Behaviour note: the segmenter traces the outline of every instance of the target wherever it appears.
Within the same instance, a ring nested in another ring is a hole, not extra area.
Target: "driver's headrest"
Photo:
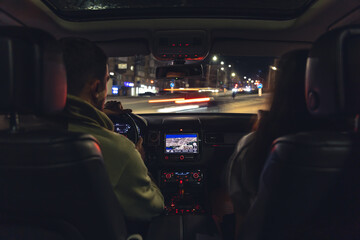
[[[360,26],[351,26],[334,30],[323,35],[315,42],[310,52],[307,64],[306,79],[306,99],[308,108],[311,114],[315,116],[351,116],[360,112]]]
[[[41,115],[61,111],[65,105],[66,101],[66,74],[62,59],[62,53],[57,41],[49,34],[41,30],[21,27],[0,27],[0,76],[1,80],[0,95],[0,113],[4,114],[8,113],[35,114]]]

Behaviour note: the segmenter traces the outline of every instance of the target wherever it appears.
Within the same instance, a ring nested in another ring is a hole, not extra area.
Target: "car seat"
[[[66,102],[66,75],[62,60],[62,54],[56,40],[46,32],[36,29],[17,27],[0,27],[0,70],[2,87],[0,89],[0,111],[2,115],[0,138],[0,239],[110,239],[126,239],[126,232],[121,208],[112,189],[103,161],[98,142],[91,135],[67,132],[58,117],[54,117],[50,114],[61,112]]]
[[[248,214],[242,227],[239,239],[352,239],[359,239],[360,233],[359,223],[360,209],[359,205],[360,197],[358,185],[360,181],[359,171],[360,141],[358,130],[358,115],[360,111],[360,96],[358,92],[360,88],[360,27],[346,27],[326,33],[315,42],[310,52],[307,64],[306,81],[306,100],[308,109],[315,119],[323,121],[323,130],[314,132],[304,132],[281,137],[275,140],[271,153],[267,160],[261,176],[258,195]],[[349,123],[355,118],[354,130]]]

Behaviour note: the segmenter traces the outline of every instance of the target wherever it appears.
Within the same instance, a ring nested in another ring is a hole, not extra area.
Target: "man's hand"
[[[139,139],[135,146],[136,148],[139,152],[144,162],[145,162],[145,151],[142,144],[143,144],[143,138],[141,137],[139,137]]]
[[[130,113],[133,111],[130,109],[124,109],[121,103],[122,102],[116,101],[109,101],[105,104],[103,112],[108,115],[111,114],[117,114]]]

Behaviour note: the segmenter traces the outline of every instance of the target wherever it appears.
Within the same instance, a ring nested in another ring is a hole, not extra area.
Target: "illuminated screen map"
[[[198,141],[197,134],[166,134],[165,137],[166,138],[165,151],[167,153],[178,153],[176,154],[183,153],[198,153]]]

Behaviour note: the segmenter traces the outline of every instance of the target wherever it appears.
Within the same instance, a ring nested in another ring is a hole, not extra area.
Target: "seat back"
[[[324,122],[324,131],[298,133],[278,138],[273,144],[273,148],[261,175],[258,195],[246,219],[241,232],[240,239],[356,239],[360,236],[359,223],[360,209],[358,205],[360,200],[359,177],[360,166],[359,159],[360,140],[357,132],[353,132],[347,125],[347,121],[360,112],[359,96],[358,92],[360,84],[358,72],[360,68],[360,52],[356,51],[360,46],[360,27],[349,27],[327,33],[317,40],[310,52],[307,65],[306,84],[306,98],[308,109],[313,116]]]
[[[349,198],[349,194],[355,194],[348,191],[351,183],[350,179],[355,179],[350,170],[356,167],[352,161],[356,155],[355,148],[360,148],[360,141],[353,142],[354,137],[350,134],[337,132],[331,133],[320,132],[314,133],[307,133],[300,133],[279,138],[275,141],[273,150],[268,159],[261,176],[258,196],[247,217],[242,230],[242,239],[346,239],[340,228],[351,226],[339,226],[353,218],[352,213],[356,208],[349,208],[349,204],[354,204],[353,199]]]
[[[48,34],[40,30],[11,27],[0,28],[0,47],[5,54],[0,54],[0,74],[6,87],[0,89],[0,95],[2,99],[0,106],[0,112],[9,116],[9,128],[2,126],[0,137],[0,239],[126,239],[126,232],[121,208],[112,189],[103,161],[98,142],[91,135],[67,132],[60,122],[54,122],[49,114],[61,111],[65,105],[66,97],[66,77],[62,61],[62,55],[55,39]]]

